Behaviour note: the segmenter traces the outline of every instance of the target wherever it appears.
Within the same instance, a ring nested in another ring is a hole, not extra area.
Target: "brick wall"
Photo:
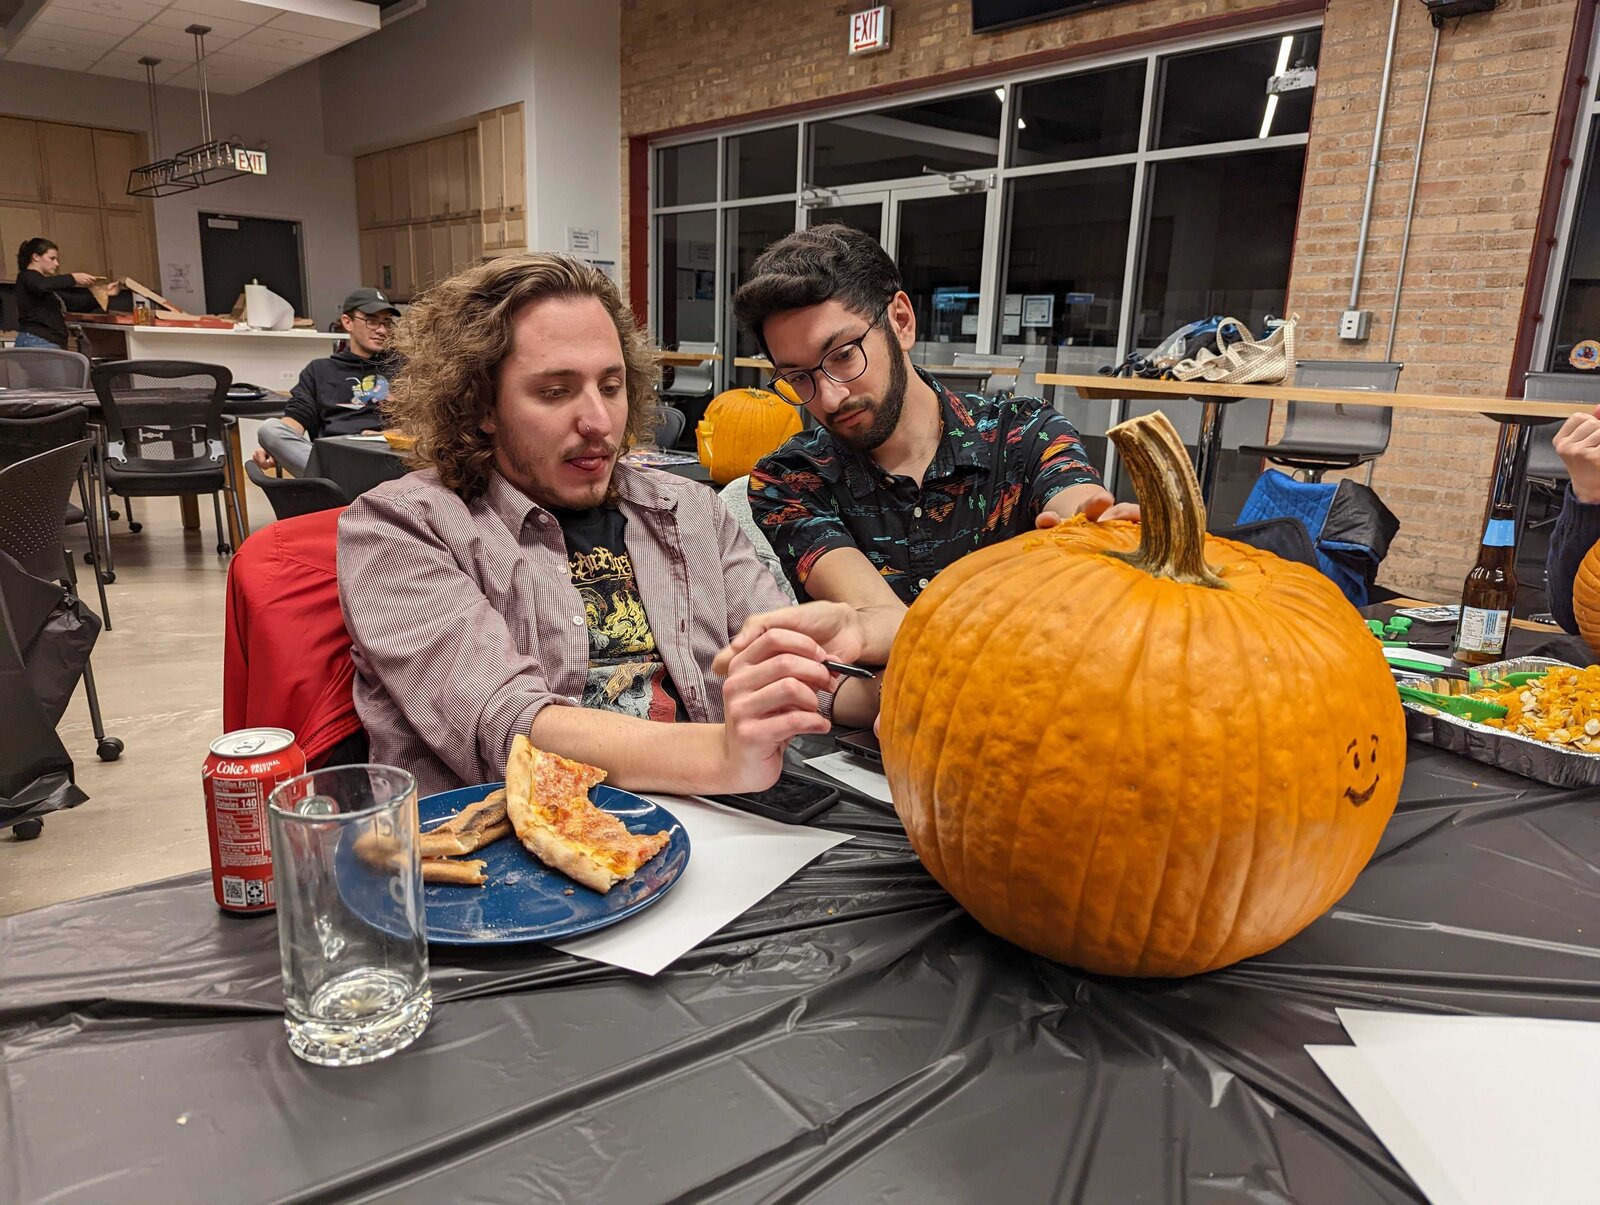
[[[1393,356],[1406,365],[1399,384],[1403,391],[1505,396],[1575,13],[1573,0],[1511,0],[1495,13],[1448,24],[1443,30]],[[1384,358],[1418,123],[1434,29],[1420,4],[1403,4],[1360,306],[1374,310],[1373,333],[1365,345],[1340,344],[1335,325],[1348,300],[1390,14],[1382,0],[1332,0],[1328,3],[1288,308],[1299,313],[1302,358]],[[1390,449],[1375,468],[1373,484],[1403,523],[1381,580],[1427,597],[1453,598],[1476,550],[1498,428],[1487,419],[1397,410]]]
[[[1405,364],[1403,390],[1504,396],[1578,0],[1508,0],[1500,10],[1444,29],[1394,355]],[[846,17],[866,3],[769,5],[719,0],[622,0],[622,153],[626,212],[629,162],[627,139],[892,91],[960,75],[979,76],[1087,53],[1309,11],[1302,0],[1158,0],[1123,5],[992,35],[973,36],[967,0],[901,0],[894,4],[893,50],[853,61],[845,52]],[[1375,311],[1372,336],[1365,345],[1338,344],[1335,327],[1348,295],[1391,5],[1381,0],[1329,0],[1291,283],[1291,308],[1300,313],[1302,357],[1383,358],[1414,143],[1433,32],[1421,4],[1405,2],[1360,305]],[[1382,578],[1389,585],[1431,597],[1453,597],[1475,550],[1497,428],[1485,419],[1401,412],[1373,482],[1404,524]]]

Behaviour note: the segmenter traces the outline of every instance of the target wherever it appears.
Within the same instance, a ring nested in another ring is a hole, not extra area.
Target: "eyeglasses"
[[[391,313],[382,313],[370,315],[363,313],[357,312],[355,316],[368,326],[376,328],[393,327],[397,317]]]
[[[816,393],[816,373],[820,372],[835,383],[848,384],[863,375],[868,366],[868,358],[863,345],[887,310],[885,306],[873,319],[866,331],[859,337],[832,350],[816,365],[809,369],[797,369],[774,375],[770,382],[770,390],[793,406],[804,406],[814,400]]]

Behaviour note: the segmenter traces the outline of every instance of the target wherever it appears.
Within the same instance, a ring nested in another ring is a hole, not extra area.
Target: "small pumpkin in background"
[[[1584,557],[1575,576],[1572,592],[1572,606],[1579,633],[1592,650],[1600,653],[1600,544],[1596,544]]]
[[[910,608],[894,644],[884,682],[880,738],[894,804],[916,852],[934,877],[987,929],[1035,953],[1100,974],[1184,977],[1270,950],[1301,930],[1343,895],[1372,854],[1396,803],[1405,761],[1404,715],[1381,647],[1337,588],[1317,571],[1245,545],[1205,536],[1205,514],[1186,448],[1160,413],[1122,423],[1109,432],[1131,474],[1142,508],[1142,523],[1072,520],[974,552],[941,573]]]
[[[755,388],[737,388],[720,393],[708,404],[704,417],[695,429],[699,460],[716,483],[725,484],[750,473],[759,459],[774,451],[803,428],[799,411],[771,392]]]

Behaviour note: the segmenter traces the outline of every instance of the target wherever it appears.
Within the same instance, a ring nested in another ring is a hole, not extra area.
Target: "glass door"
[[[841,224],[868,234],[879,242],[883,242],[884,222],[883,218],[887,194],[875,194],[871,200],[830,206],[811,208],[806,211],[806,228],[827,224]]]

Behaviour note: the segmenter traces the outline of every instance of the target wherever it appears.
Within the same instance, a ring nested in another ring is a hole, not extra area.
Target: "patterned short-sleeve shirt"
[[[1101,483],[1072,424],[1037,398],[988,399],[979,395],[958,396],[919,371],[939,397],[946,431],[920,487],[913,478],[886,474],[870,457],[842,445],[823,427],[800,434],[759,462],[749,479],[752,513],[777,554],[800,599],[805,599],[804,583],[818,559],[833,548],[853,547],[861,550],[902,600],[910,604],[938,572],[968,552],[1028,530],[1049,499],[1068,486]]]

